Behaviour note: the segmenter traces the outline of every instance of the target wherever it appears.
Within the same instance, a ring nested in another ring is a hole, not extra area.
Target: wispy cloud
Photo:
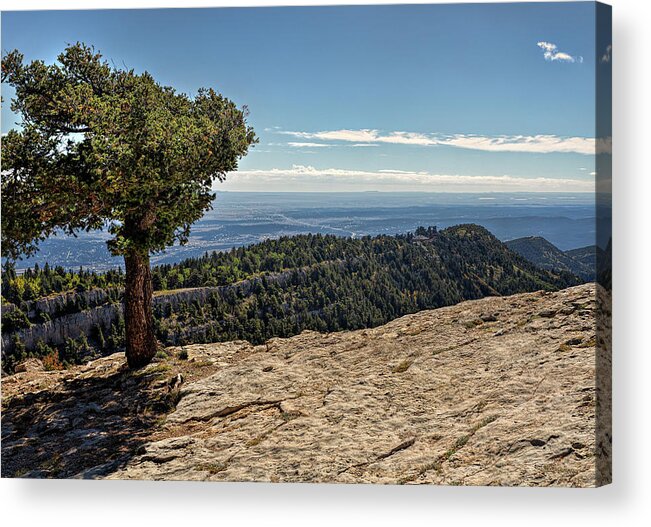
[[[320,148],[329,147],[330,145],[322,143],[302,142],[288,142],[287,145],[294,148]]]
[[[557,45],[550,42],[542,41],[537,43],[537,46],[543,50],[543,55],[546,61],[556,61],[574,63],[576,62],[581,63],[583,62],[583,56],[573,56],[565,52],[559,51]]]
[[[392,169],[385,169],[374,171],[333,168],[318,168],[308,165],[292,165],[292,168],[279,168],[248,170],[241,170],[229,174],[228,183],[237,188],[259,188],[262,184],[266,190],[276,184],[285,186],[289,185],[296,190],[302,190],[319,188],[326,189],[348,188],[386,190],[453,191],[507,191],[548,192],[594,191],[594,182],[583,181],[565,178],[561,179],[542,177],[527,178],[508,175],[483,175],[479,176],[438,174],[421,171],[412,171]]]
[[[287,142],[285,145],[294,148],[326,148],[334,146],[333,144],[329,143],[302,142]],[[369,143],[356,143],[352,144],[346,144],[345,146],[353,148],[368,147],[377,147],[377,144]],[[274,143],[272,143],[276,146],[285,146]]]
[[[562,153],[575,153],[589,155],[597,153],[610,153],[610,138],[597,140],[585,137],[567,137],[541,134],[532,136],[518,135],[485,136],[470,134],[456,134],[452,135],[428,134],[413,132],[396,131],[384,133],[373,129],[362,129],[356,130],[343,129],[337,130],[312,132],[296,131],[276,131],[283,134],[306,140],[315,140],[331,142],[353,142],[357,146],[365,145],[392,144],[420,146],[444,146],[494,152]]]
[[[611,62],[612,54],[612,45],[608,45],[605,52],[602,56],[600,60],[603,63],[609,63]]]

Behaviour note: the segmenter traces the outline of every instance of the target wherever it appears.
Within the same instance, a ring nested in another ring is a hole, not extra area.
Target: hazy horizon
[[[414,230],[419,226],[435,226],[442,228],[465,223],[476,223],[486,228],[502,241],[529,236],[542,236],[562,250],[574,249],[598,243],[605,246],[607,239],[597,239],[597,207],[594,194],[578,193],[513,193],[357,192],[246,192],[229,191],[218,193],[211,210],[192,226],[189,242],[186,246],[175,245],[151,256],[153,264],[177,262],[185,258],[198,256],[211,251],[224,251],[278,237],[310,233],[332,234],[348,237],[403,234]],[[100,270],[124,265],[121,257],[110,257],[105,243],[111,236],[105,231],[94,231],[74,237],[59,235],[42,242],[35,257],[17,262],[18,269],[49,263],[70,268],[83,267]]]

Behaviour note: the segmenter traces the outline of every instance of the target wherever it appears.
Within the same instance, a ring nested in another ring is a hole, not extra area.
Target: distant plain
[[[356,237],[368,235],[393,234],[415,231],[415,227],[435,225],[440,228],[463,223],[474,223],[484,226],[502,241],[528,236],[542,236],[563,251],[595,244],[598,228],[594,193],[388,193],[380,192],[306,193],[218,192],[211,211],[193,226],[189,243],[184,246],[176,245],[152,257],[152,264],[177,262],[185,258],[199,256],[208,251],[221,251],[258,242],[266,239],[305,233],[317,233]],[[122,265],[122,258],[110,257],[105,242],[111,236],[102,230],[71,236],[60,235],[43,242],[38,253],[31,258],[17,262],[18,269],[46,263],[72,268],[82,267],[99,271]],[[597,240],[604,248],[608,240]],[[610,217],[599,220],[610,222]]]

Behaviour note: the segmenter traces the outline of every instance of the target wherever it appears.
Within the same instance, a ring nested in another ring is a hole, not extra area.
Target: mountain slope
[[[602,249],[596,245],[591,245],[589,246],[583,247],[566,251],[565,254],[574,260],[586,266],[591,269],[596,269],[598,259],[603,255],[603,249]]]
[[[532,236],[505,241],[505,245],[539,267],[544,269],[569,272],[580,277],[586,281],[594,280],[595,272],[595,263],[590,264],[590,248],[588,247],[566,252],[562,251],[542,237]],[[573,257],[573,253],[578,257]]]
[[[610,442],[596,434],[595,337],[595,284],[587,284],[552,293],[540,292],[482,299],[406,316],[374,329],[326,334],[307,332],[289,339],[274,339],[258,347],[243,341],[172,348],[155,363],[136,373],[123,371],[124,357],[121,353],[61,372],[28,372],[2,378],[2,477],[42,478],[64,477],[254,481],[557,486],[592,486],[608,479],[608,473],[597,473],[595,453],[610,452]]]
[[[510,250],[487,230],[475,225],[460,225],[438,232],[434,229],[426,230],[427,236],[402,235],[355,239],[331,236],[305,235],[281,238],[224,253],[215,253],[152,270],[158,287],[190,288],[186,291],[159,291],[154,303],[157,337],[165,345],[227,341],[242,339],[258,344],[272,337],[288,337],[309,329],[323,332],[374,327],[409,313],[455,304],[464,300],[538,290],[555,290],[581,283],[573,274],[541,269]],[[92,294],[92,303],[80,292],[80,302],[68,297],[63,309],[45,313],[32,302],[24,302],[4,314],[4,328],[16,328],[3,333],[3,363],[8,371],[28,353],[58,353],[61,361],[72,363],[88,360],[93,352],[104,355],[122,349],[124,327],[119,304],[115,295]],[[16,297],[8,281],[6,298]],[[65,303],[50,298],[46,304],[58,306]],[[29,280],[41,281],[44,269]],[[68,336],[77,339],[77,343],[69,342]]]

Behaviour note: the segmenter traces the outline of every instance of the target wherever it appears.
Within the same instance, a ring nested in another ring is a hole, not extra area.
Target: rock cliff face
[[[20,340],[28,351],[34,350],[39,341],[52,346],[64,345],[68,338],[75,339],[83,335],[91,339],[98,327],[107,333],[111,326],[124,311],[123,304],[118,301],[112,301],[108,291],[99,288],[84,292],[71,292],[25,303],[23,310],[32,323],[29,327],[2,333],[2,356],[13,351],[15,346],[14,339]],[[166,307],[174,311],[183,303],[190,304],[194,302],[204,304],[214,295],[225,295],[229,293],[246,297],[263,278],[251,278],[227,286],[190,288],[171,291],[157,292],[153,299],[154,309]],[[297,273],[306,273],[307,269],[265,275],[264,280],[268,283],[275,283],[282,287]],[[185,327],[186,336],[201,335],[203,327]],[[18,308],[11,303],[2,305],[2,315]],[[114,291],[114,298],[121,298],[123,293],[122,289]],[[39,321],[44,313],[51,320]],[[173,343],[178,342],[174,335],[170,335],[170,339]]]
[[[609,481],[609,401],[605,386],[596,382],[598,338],[609,328],[595,329],[596,285],[588,284],[552,293],[534,293],[488,298],[410,315],[374,329],[326,334],[307,332],[289,339],[274,339],[259,347],[242,342],[168,348],[169,357],[134,373],[124,370],[124,356],[115,355],[63,372],[23,372],[2,380],[2,476],[305,482],[561,486],[593,486]]]
[[[77,311],[82,304],[86,308],[90,308],[98,306],[108,302],[110,296],[107,290],[97,288],[88,291],[78,292],[68,292],[47,297],[24,303],[23,310],[29,319],[33,320],[44,314],[51,318],[56,318],[72,311]],[[10,303],[3,303],[2,308],[2,315],[17,308],[15,305]],[[121,296],[123,290],[119,290],[115,293]]]
[[[82,335],[90,338],[95,328],[100,328],[107,333],[113,323],[123,311],[123,305],[110,303],[71,314],[63,315],[48,321],[32,325],[27,328],[20,329],[12,333],[2,333],[2,340],[3,355],[12,352],[15,346],[14,337],[25,345],[27,350],[33,350],[39,341],[56,346],[63,345],[68,338],[76,339]]]
[[[22,309],[32,324],[28,327],[2,333],[2,355],[13,352],[14,346],[14,338],[20,340],[28,351],[32,351],[40,340],[46,344],[57,346],[64,344],[67,338],[75,339],[82,335],[91,338],[94,328],[100,328],[104,331],[108,331],[112,324],[123,310],[122,305],[118,302],[111,302],[112,297],[121,297],[123,290],[117,290],[111,296],[107,290],[99,289],[94,289],[83,292],[70,292],[24,303]],[[14,305],[9,303],[2,306],[2,316],[18,308]]]

